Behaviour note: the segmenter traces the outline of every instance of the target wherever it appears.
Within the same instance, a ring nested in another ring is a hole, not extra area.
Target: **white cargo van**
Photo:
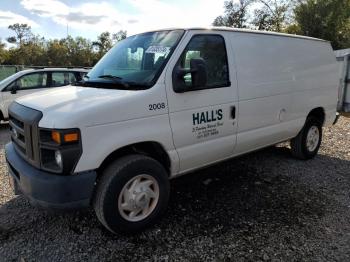
[[[61,208],[72,208],[93,206],[101,223],[112,232],[122,231],[135,232],[155,223],[166,208],[170,190],[169,179],[224,160],[284,141],[291,140],[292,154],[300,159],[311,159],[317,154],[322,138],[322,127],[333,123],[336,117],[338,98],[338,69],[333,51],[329,43],[322,40],[292,35],[221,28],[205,29],[194,28],[154,31],[132,36],[120,42],[99,61],[79,86],[42,92],[19,99],[11,105],[9,110],[12,142],[6,145],[6,157],[15,188],[29,198],[33,203],[48,207]]]

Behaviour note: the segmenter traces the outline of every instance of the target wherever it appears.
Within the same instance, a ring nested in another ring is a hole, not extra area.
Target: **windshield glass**
[[[104,83],[106,82],[113,83],[117,86],[123,83],[123,87],[132,85],[145,86],[151,87],[157,79],[167,61],[180,39],[184,31],[182,30],[170,30],[166,31],[150,32],[129,37],[115,45],[92,69],[85,78],[85,84],[92,82],[97,87],[95,84],[99,82]]]

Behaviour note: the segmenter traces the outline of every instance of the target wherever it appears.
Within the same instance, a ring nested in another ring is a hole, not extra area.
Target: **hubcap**
[[[134,177],[127,182],[121,191],[118,200],[118,208],[120,213],[122,217],[128,221],[135,222],[140,221],[144,219],[150,215],[156,206],[158,202],[159,198],[159,186],[157,181],[150,175],[143,174]]]
[[[309,130],[307,136],[306,142],[307,144],[307,148],[309,152],[313,152],[317,147],[319,142],[320,136],[319,130],[316,126],[312,126]]]

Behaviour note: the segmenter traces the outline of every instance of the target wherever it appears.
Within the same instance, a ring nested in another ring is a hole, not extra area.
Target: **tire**
[[[162,165],[157,161],[149,157],[141,155],[130,155],[121,158],[110,164],[104,171],[101,178],[97,183],[97,187],[93,203],[94,209],[99,220],[107,229],[113,233],[134,233],[139,232],[156,223],[166,209],[168,202],[170,191],[169,179],[166,171]],[[136,212],[141,208],[141,213]]]
[[[314,158],[317,154],[322,141],[322,124],[317,118],[313,117],[308,117],[306,121],[304,126],[297,136],[291,140],[291,151],[293,156],[297,158],[302,160],[306,160]],[[312,132],[317,138],[310,139],[313,137]],[[310,137],[307,136],[310,132]],[[309,145],[308,143],[309,140]]]

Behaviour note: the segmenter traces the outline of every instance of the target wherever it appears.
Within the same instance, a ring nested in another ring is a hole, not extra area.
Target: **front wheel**
[[[322,125],[320,121],[316,118],[312,117],[308,117],[305,124],[303,128],[296,137],[291,140],[291,148],[293,156],[297,158],[305,160],[313,158],[318,152],[322,139]]]
[[[98,183],[94,201],[94,208],[100,222],[113,233],[120,232],[130,233],[140,231],[154,224],[166,209],[169,196],[169,181],[168,176],[163,166],[155,160],[146,156],[140,155],[130,155],[117,160],[107,167]]]

